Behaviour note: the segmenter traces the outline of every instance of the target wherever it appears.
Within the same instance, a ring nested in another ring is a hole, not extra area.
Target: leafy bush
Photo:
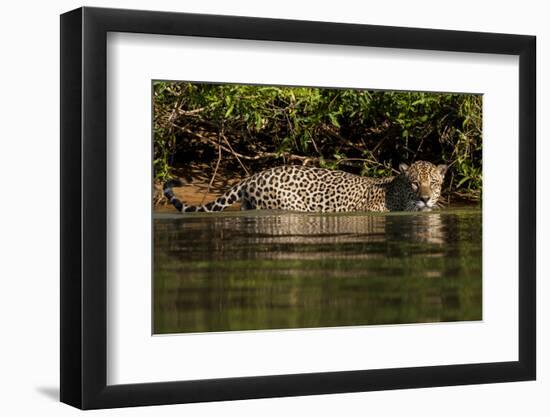
[[[237,85],[154,81],[154,163],[156,179],[162,181],[171,177],[173,168],[198,161],[210,164],[221,164],[250,172],[285,163],[310,164],[330,168],[341,168],[364,175],[376,177],[392,175],[400,162],[411,163],[420,159],[449,165],[447,192],[475,199],[480,199],[482,183],[482,97],[478,95],[374,91],[341,89]]]

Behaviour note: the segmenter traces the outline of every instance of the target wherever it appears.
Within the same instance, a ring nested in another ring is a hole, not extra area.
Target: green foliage
[[[154,83],[154,163],[156,179],[163,180],[170,177],[172,167],[198,161],[213,164],[218,160],[218,146],[223,150],[222,164],[229,166],[246,166],[252,171],[286,163],[308,163],[333,169],[340,168],[374,177],[392,175],[400,162],[410,163],[420,159],[450,165],[447,191],[474,198],[480,198],[482,186],[482,97],[478,95],[410,92],[395,92],[318,88],[201,84],[162,81]]]

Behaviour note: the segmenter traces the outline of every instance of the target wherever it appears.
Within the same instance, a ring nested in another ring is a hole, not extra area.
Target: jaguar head
[[[448,165],[435,165],[429,162],[423,161],[417,161],[409,166],[403,163],[398,166],[401,173],[406,179],[407,186],[410,187],[409,194],[412,197],[407,206],[407,211],[429,211],[435,206],[441,194],[441,190],[445,174],[448,168]]]

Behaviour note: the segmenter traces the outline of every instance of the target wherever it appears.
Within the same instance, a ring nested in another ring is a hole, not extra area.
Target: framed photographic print
[[[531,380],[536,376],[535,257],[535,38],[530,36],[129,10],[82,8],[61,15],[61,401],[85,409]]]

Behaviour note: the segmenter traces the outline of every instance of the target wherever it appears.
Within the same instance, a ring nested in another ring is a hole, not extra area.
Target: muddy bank
[[[214,176],[214,169],[206,165],[192,166],[194,167],[180,168],[175,170],[175,176],[183,185],[179,187],[174,187],[173,191],[177,198],[189,204],[196,205],[204,204],[214,200],[240,181],[248,176],[245,173],[240,174],[233,172],[218,170]],[[163,196],[161,183],[156,182],[154,185],[153,203],[155,212],[169,212],[174,211],[174,207]],[[240,210],[240,204],[237,204],[225,210]]]

